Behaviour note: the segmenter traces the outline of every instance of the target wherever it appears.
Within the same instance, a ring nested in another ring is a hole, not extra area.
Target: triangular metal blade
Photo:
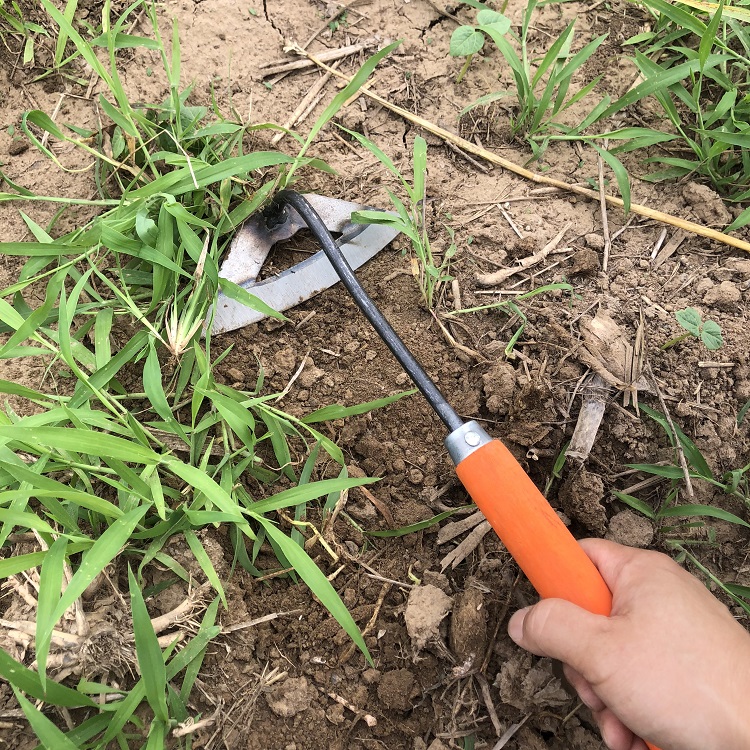
[[[280,241],[290,238],[307,225],[292,207],[286,206],[286,220],[270,228],[266,225],[266,219],[262,211],[253,215],[239,228],[232,239],[228,252],[221,265],[220,276],[241,286],[251,283],[256,279],[267,256],[273,245]],[[307,192],[305,198],[315,210],[332,233],[339,233],[349,230],[352,212],[368,208],[356,203]]]
[[[249,280],[239,284],[279,313],[308,300],[339,281],[339,277],[322,250],[304,261],[269,279],[259,282]],[[398,235],[399,231],[385,225],[368,225],[362,232],[341,246],[342,252],[353,269],[357,269],[374,256]],[[262,320],[266,315],[229,298],[220,292],[217,297],[212,327],[212,334],[219,334],[234,330]],[[351,204],[346,220],[348,223],[352,210],[362,209],[358,204]],[[339,229],[344,228],[341,222]]]

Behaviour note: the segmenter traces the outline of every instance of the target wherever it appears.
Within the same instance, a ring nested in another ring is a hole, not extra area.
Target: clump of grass
[[[41,110],[25,114],[22,126],[34,145],[54,161],[54,152],[42,143],[42,133],[80,149],[96,161],[100,198],[90,201],[36,195],[19,185],[0,195],[0,200],[51,201],[62,206],[96,204],[104,213],[59,238],[24,214],[33,242],[0,243],[0,253],[27,257],[16,283],[0,292],[0,324],[9,336],[0,349],[2,358],[47,357],[49,373],[66,373],[64,393],[47,393],[0,380],[0,392],[29,401],[36,413],[21,417],[7,404],[0,414],[0,546],[8,546],[12,534],[33,532],[41,549],[0,561],[0,578],[41,567],[35,645],[38,673],[0,653],[0,674],[10,682],[33,729],[47,747],[82,747],[95,738],[100,748],[113,741],[125,747],[134,728],[143,728],[136,711],[145,698],[151,709],[146,748],[161,748],[175,724],[188,718],[187,701],[207,643],[220,632],[214,623],[219,603],[227,604],[220,576],[201,542],[200,530],[219,524],[227,526],[236,563],[256,577],[270,573],[301,578],[368,657],[362,636],[334,588],[304,550],[305,511],[310,502],[324,497],[323,513],[345,489],[374,481],[347,478],[342,450],[314,426],[321,420],[367,411],[393,401],[403,394],[354,407],[329,407],[299,420],[276,405],[277,394],[264,394],[262,371],[253,389],[237,389],[218,382],[214,370],[231,350],[216,352],[209,334],[210,306],[220,285],[219,261],[230,232],[303,167],[329,168],[304,154],[317,132],[361,85],[391,46],[374,55],[326,109],[296,157],[273,151],[245,151],[244,136],[255,127],[189,102],[190,90],[181,90],[178,30],[173,27],[171,56],[159,34],[155,6],[136,1],[119,18],[110,18],[107,3],[101,33],[90,40],[48,0],[40,0],[46,12],[107,88],[98,103],[112,124],[111,154],[102,149],[103,133],[55,123]],[[75,691],[47,678],[62,676],[49,652],[58,622],[72,606],[83,612],[80,596],[108,564],[116,564],[125,556],[131,563],[128,580],[139,681],[110,704],[95,704],[88,695],[112,692],[112,687],[83,679]],[[176,580],[190,581],[191,575],[165,548],[173,536],[181,536],[218,599],[207,609],[200,631],[180,650],[159,644],[140,593],[154,561],[170,570]],[[170,93],[162,104],[135,106],[121,86],[116,57],[123,46],[159,51]],[[54,705],[100,710],[65,734],[29,703],[24,694]],[[135,38],[124,34],[127,20],[143,6],[152,22],[153,37]],[[315,462],[322,453],[340,467],[339,478],[314,481]],[[292,532],[285,532],[275,523],[275,513],[290,509]],[[277,560],[270,570],[260,569],[261,549],[271,550]],[[45,289],[42,305],[33,301],[39,288]],[[63,593],[61,583],[64,573],[71,578]],[[245,303],[260,304],[246,293]],[[180,688],[172,684],[184,672]]]
[[[541,294],[552,292],[557,290],[570,292],[573,288],[569,283],[561,282],[544,285],[533,290],[519,295],[513,300],[504,300],[479,306],[446,312],[449,317],[480,312],[488,310],[496,310],[504,312],[517,320],[519,324],[514,331],[505,347],[504,354],[509,359],[515,359],[516,355],[514,349],[528,321],[527,317],[518,303],[531,299]]]
[[[37,43],[38,37],[49,37],[49,32],[39,24],[28,19],[16,0],[0,0],[0,44],[11,58],[20,58],[21,65],[35,65]]]
[[[613,493],[619,500],[658,524],[668,546],[677,552],[680,559],[688,559],[715,583],[746,612],[750,613],[750,588],[723,582],[711,574],[688,550],[699,545],[716,545],[715,532],[704,519],[715,519],[750,529],[750,524],[735,514],[713,505],[680,502],[680,488],[685,476],[685,472],[675,456],[674,464],[631,464],[629,468],[654,476],[661,477],[668,481],[669,487],[663,500],[655,509],[651,504],[633,496],[617,491]],[[750,465],[726,472],[720,476],[715,476],[707,461],[693,441],[676,425],[659,412],[641,403],[640,410],[662,427],[675,451],[679,443],[691,480],[707,483],[739,501],[746,508],[750,507]],[[689,531],[706,528],[705,539],[686,538]]]
[[[473,54],[483,47],[485,34],[492,40],[512,72],[515,90],[489,93],[464,108],[461,114],[508,96],[516,96],[517,108],[509,120],[513,136],[523,136],[532,148],[535,158],[539,158],[547,146],[546,136],[567,129],[554,120],[591,92],[602,77],[597,77],[575,93],[570,93],[572,78],[606,39],[606,34],[594,39],[577,52],[571,50],[574,38],[575,21],[571,22],[550,46],[537,66],[533,64],[529,40],[529,31],[538,0],[528,0],[519,35],[510,30],[510,23],[501,15],[489,10],[480,10],[477,16],[478,26],[462,26],[455,31],[451,40],[451,54],[458,56],[468,55],[461,77],[467,68]]]
[[[695,176],[705,177],[724,197],[738,204],[750,200],[750,132],[747,124],[750,119],[750,36],[747,31],[748,12],[742,8],[728,7],[721,0],[707,24],[698,16],[707,10],[706,4],[693,3],[693,12],[665,0],[641,0],[655,18],[655,29],[632,38],[625,43],[637,47],[633,60],[643,80],[615,101],[605,95],[578,124],[566,125],[555,119],[573,104],[592,92],[601,77],[592,80],[575,93],[568,95],[572,79],[605,39],[604,35],[593,40],[576,53],[571,52],[574,23],[569,24],[550,46],[535,69],[528,51],[528,32],[537,0],[528,0],[519,37],[510,31],[503,35],[492,24],[464,27],[453,48],[456,55],[483,46],[485,35],[492,39],[514,75],[515,91],[491,92],[464,108],[463,113],[510,95],[517,96],[517,110],[510,120],[512,134],[525,137],[536,159],[541,156],[551,141],[580,141],[594,148],[613,171],[627,211],[630,203],[630,178],[619,157],[624,153],[649,149],[645,164],[662,164],[665,168],[646,175],[643,179],[654,181]],[[656,98],[670,127],[627,127],[593,133],[596,126],[650,95]],[[726,230],[731,231],[750,223],[749,207]]]
[[[376,211],[360,211],[353,215],[353,220],[363,223],[383,224],[393,227],[409,238],[414,254],[414,274],[418,282],[424,306],[431,311],[436,307],[444,285],[453,279],[449,272],[450,264],[457,250],[452,229],[444,227],[448,237],[448,247],[439,256],[433,249],[429,234],[429,223],[426,216],[427,198],[427,143],[420,135],[415,137],[412,156],[413,176],[411,184],[383,151],[374,143],[360,133],[347,130],[349,134],[378,159],[393,176],[397,177],[406,195],[406,203],[392,191],[387,191],[397,215]]]
[[[654,29],[628,40],[629,44],[640,47],[635,54],[635,61],[642,75],[650,79],[663,79],[675,70],[684,69],[684,75],[669,86],[663,86],[654,93],[667,121],[677,135],[670,152],[655,155],[646,161],[663,165],[664,169],[648,175],[646,179],[654,181],[693,176],[705,177],[722,195],[735,202],[750,200],[750,159],[747,150],[750,145],[750,101],[747,94],[750,89],[750,37],[746,25],[750,17],[745,9],[729,7],[721,0],[706,24],[700,11],[687,9],[662,0],[643,0],[643,4],[655,18]],[[730,226],[737,229],[750,221],[750,212],[745,212]]]

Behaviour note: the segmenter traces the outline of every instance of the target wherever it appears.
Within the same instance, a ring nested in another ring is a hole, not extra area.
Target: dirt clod
[[[29,148],[28,142],[22,139],[13,139],[10,144],[8,148],[8,154],[11,156],[16,156],[25,153]]]
[[[604,249],[605,243],[604,238],[602,233],[592,232],[585,235],[584,241],[588,248],[596,251],[600,251]]]
[[[516,652],[504,662],[494,684],[499,690],[502,701],[523,711],[529,711],[540,705],[559,707],[570,703],[570,697],[562,686],[560,679],[553,675],[551,659],[543,659],[535,663],[532,656],[524,652]]]
[[[723,281],[719,285],[715,286],[708,290],[703,299],[705,304],[727,312],[737,312],[739,307],[742,296],[740,290],[737,285],[729,281]]]
[[[597,272],[600,268],[600,260],[599,255],[594,249],[583,249],[574,254],[572,261],[572,267],[570,272],[572,276],[589,274]]]
[[[515,369],[507,361],[497,361],[487,373],[482,376],[487,409],[492,413],[500,415],[508,413],[517,384]]]
[[[654,534],[653,526],[648,519],[629,510],[623,510],[611,518],[608,530],[605,538],[630,547],[648,547],[653,540]]]
[[[467,588],[456,596],[451,619],[450,646],[459,664],[476,666],[483,657],[487,646],[487,613],[485,605],[485,596],[478,588],[467,584]]]
[[[589,530],[601,535],[605,534],[607,519],[605,510],[601,503],[601,499],[604,494],[604,484],[600,476],[588,472],[585,468],[570,474],[561,487],[559,493],[559,498],[564,512],[574,520],[582,524]]]
[[[290,718],[301,712],[306,711],[310,706],[313,700],[317,695],[317,691],[310,685],[305,677],[289,678],[273,687],[265,696],[266,700],[271,711],[278,716],[285,718]]]
[[[410,592],[405,611],[404,616],[408,633],[415,653],[421,651],[430,641],[439,637],[439,628],[442,621],[450,610],[453,603],[451,598],[437,587],[430,585],[421,585],[413,588]]]
[[[724,226],[732,222],[732,216],[717,193],[707,186],[694,182],[688,182],[683,189],[683,198],[692,208],[698,220],[710,226]]]
[[[230,368],[227,370],[227,374],[232,381],[235,382],[242,383],[245,377],[244,373],[238,368]]]
[[[399,669],[384,673],[378,685],[377,692],[378,696],[385,706],[399,711],[408,711],[411,707],[412,696],[415,686],[415,678],[413,673],[406,669]]]
[[[326,372],[322,369],[317,367],[309,356],[304,369],[300,375],[297,381],[302,388],[310,388],[319,380],[325,376]]]
[[[365,684],[377,684],[380,680],[382,675],[380,671],[373,668],[369,668],[362,673],[362,679]]]

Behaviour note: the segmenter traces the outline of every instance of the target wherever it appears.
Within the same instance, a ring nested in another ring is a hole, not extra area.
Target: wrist
[[[742,632],[743,642],[741,648],[736,652],[732,665],[734,678],[727,681],[731,686],[728,692],[721,691],[725,700],[723,707],[724,726],[726,730],[724,734],[725,740],[721,746],[727,750],[745,750],[750,747],[750,715],[747,710],[747,698],[750,693],[750,641],[746,632]],[[731,695],[730,701],[725,699]]]

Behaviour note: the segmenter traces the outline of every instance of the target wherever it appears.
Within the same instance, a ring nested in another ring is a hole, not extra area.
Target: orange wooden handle
[[[458,476],[499,537],[542,598],[564,598],[595,614],[610,615],[612,602],[611,594],[597,569],[508,449],[500,441],[494,440],[476,449],[456,466]]]

